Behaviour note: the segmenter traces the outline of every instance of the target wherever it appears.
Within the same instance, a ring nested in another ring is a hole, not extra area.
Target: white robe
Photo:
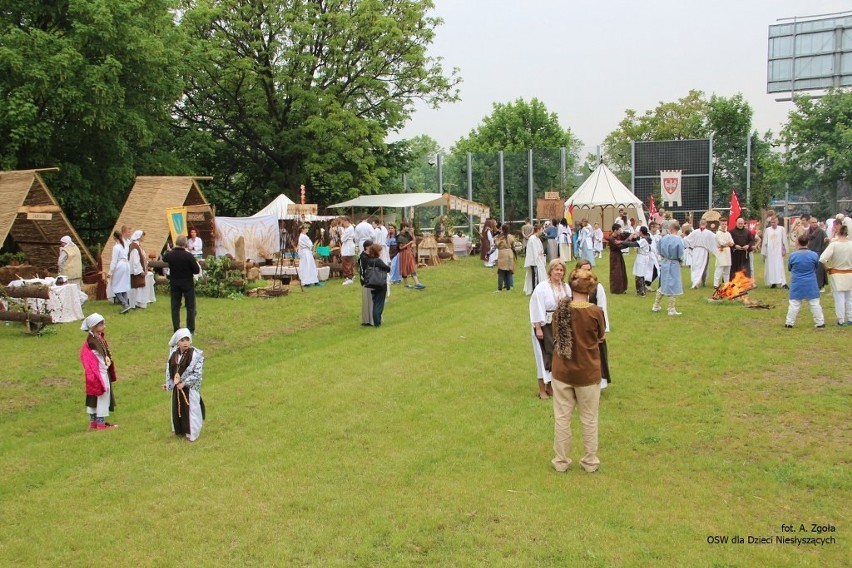
[[[319,282],[317,269],[312,250],[313,244],[307,234],[302,233],[299,237],[298,246],[298,252],[300,261],[298,269],[298,274],[302,285],[312,285]]]
[[[557,304],[557,300],[554,294],[554,290],[549,281],[549,277],[546,277],[544,281],[537,285],[530,299],[530,312],[531,334],[534,356],[537,372],[537,378],[542,379],[546,383],[550,383],[552,378],[551,373],[545,370],[544,362],[544,358],[539,341],[535,334],[535,323],[545,324],[547,313],[555,311]],[[563,289],[564,297],[572,297],[571,291],[567,284],[563,284]]]
[[[375,238],[375,232],[373,226],[365,220],[357,224],[354,230],[354,236],[358,246],[358,253],[364,252],[364,244],[367,240],[371,240]]]
[[[651,282],[653,276],[654,260],[651,250],[651,244],[645,237],[641,237],[636,241],[639,245],[637,252],[637,257],[634,263],[633,270],[633,275],[639,277],[643,277],[647,284]]]
[[[784,261],[784,255],[786,252],[786,231],[783,226],[778,226],[773,229],[770,225],[764,231],[761,249],[761,253],[764,257],[765,267],[765,285],[782,285],[786,284],[786,271]]]
[[[692,288],[696,288],[701,285],[703,276],[708,265],[710,255],[716,248],[715,234],[711,231],[706,229],[702,230],[700,229],[693,230],[691,234],[685,238],[685,246],[691,247],[691,284]]]
[[[109,271],[111,275],[110,282],[110,287],[113,294],[120,293],[129,292],[131,288],[130,283],[130,269],[128,253],[128,249],[122,244],[116,243],[113,248],[111,262]]]
[[[531,295],[534,289],[533,280],[533,269],[536,273],[536,284],[543,282],[547,280],[546,265],[546,258],[541,240],[536,236],[531,236],[527,242],[524,265],[525,271],[524,294]]]
[[[496,242],[495,237],[492,231],[488,230],[486,234],[487,235],[489,251],[493,251],[488,255],[485,266],[492,267],[496,265],[498,255],[498,251],[496,247]]]
[[[141,288],[131,288],[129,292],[129,301],[131,307],[145,309],[148,303],[156,302],[154,287],[154,277],[152,273],[146,271],[145,287]],[[135,249],[130,251],[129,258],[130,271],[134,276],[142,273],[143,267],[140,256]],[[143,249],[142,254],[145,254]]]
[[[599,227],[598,229],[594,229],[593,234],[593,250],[596,252],[601,252],[603,249],[603,232]]]
[[[348,227],[342,228],[341,237],[341,257],[354,257],[356,252],[355,247],[355,236],[354,229],[350,224]]]
[[[734,243],[731,234],[726,231],[718,230],[716,233],[716,243],[717,247],[715,251],[716,262],[716,266],[727,267],[732,266],[731,249]]]

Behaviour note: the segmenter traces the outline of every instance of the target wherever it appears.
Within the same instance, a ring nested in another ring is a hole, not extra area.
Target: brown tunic
[[[598,384],[601,378],[601,361],[599,343],[605,338],[605,322],[602,309],[595,305],[585,302],[571,302],[572,353],[570,359],[559,356],[557,351],[554,352],[551,365],[553,379],[561,382],[580,387]],[[553,326],[561,325],[555,316]]]
[[[134,242],[130,245],[130,251],[136,250],[139,256],[142,267],[142,272],[137,275],[131,275],[131,288],[137,289],[138,288],[143,288],[146,286],[147,266],[147,258],[145,258],[144,252],[138,243]]]
[[[627,288],[627,278],[626,267],[621,250],[629,247],[624,240],[625,235],[620,232],[611,234],[608,240],[610,251],[610,292],[614,294],[620,294],[626,292]]]

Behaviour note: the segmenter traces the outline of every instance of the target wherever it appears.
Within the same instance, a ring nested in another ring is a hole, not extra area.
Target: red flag
[[[568,209],[565,217],[568,223],[568,225],[573,227],[574,222],[573,217],[574,203],[572,202]]]
[[[652,218],[656,217],[658,212],[656,207],[655,205],[654,196],[652,195],[650,196],[649,207],[649,211],[650,215]]]
[[[730,206],[730,213],[728,223],[728,227],[734,227],[741,213],[741,208],[736,194],[734,190],[732,190]]]

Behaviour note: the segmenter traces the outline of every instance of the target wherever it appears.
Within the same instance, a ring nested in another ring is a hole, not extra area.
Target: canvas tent
[[[308,215],[303,215],[293,214],[288,212],[288,207],[296,204],[284,194],[279,194],[276,198],[265,207],[251,217],[262,217],[270,215],[274,215],[280,220],[308,221],[308,222],[329,220],[334,216]]]
[[[50,171],[58,171],[58,167],[38,169],[0,172],[0,246],[10,236],[13,241],[28,257],[30,264],[38,268],[55,270],[59,254],[59,241],[64,236],[70,236],[80,250],[84,261],[94,267],[96,263],[94,258],[82,242],[44,181],[39,172]]]
[[[275,215],[256,216],[240,218],[232,217],[216,217],[216,223],[215,256],[230,255],[240,260],[250,259],[258,262],[273,258],[274,253],[278,253],[280,248],[279,235],[279,221]],[[243,242],[245,257],[241,259],[237,251],[239,238]]]
[[[168,241],[170,233],[166,212],[166,208],[187,207],[187,227],[196,228],[203,242],[204,255],[213,254],[214,248],[212,229],[213,229],[214,210],[201,192],[199,181],[213,179],[208,177],[174,176],[138,176],[135,181],[134,185],[116,222],[113,230],[117,230],[124,225],[145,231],[146,235],[143,247],[148,254],[158,254]],[[114,241],[110,235],[101,255],[104,271],[109,269]]]
[[[624,209],[628,218],[635,218],[639,225],[647,225],[642,201],[631,192],[602,162],[581,185],[565,202],[566,212],[573,206],[573,217],[576,222],[585,217],[590,223],[599,223],[603,231],[608,231],[612,226],[620,208]]]

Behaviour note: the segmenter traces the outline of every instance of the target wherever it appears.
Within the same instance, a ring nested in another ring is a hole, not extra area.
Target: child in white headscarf
[[[90,421],[89,428],[95,430],[102,430],[116,427],[105,421],[111,411],[115,409],[115,401],[112,390],[112,384],[116,379],[115,367],[109,347],[104,335],[105,323],[104,317],[97,313],[93,313],[84,320],[81,329],[88,332],[87,337],[81,348],[80,357],[85,373],[86,395],[86,406]]]
[[[175,332],[169,343],[171,349],[166,366],[166,383],[161,387],[172,392],[172,403],[171,407],[172,431],[179,436],[184,436],[190,442],[196,441],[199,437],[205,415],[205,408],[200,392],[204,359],[202,351],[192,346],[192,335],[188,329],[182,328]]]

